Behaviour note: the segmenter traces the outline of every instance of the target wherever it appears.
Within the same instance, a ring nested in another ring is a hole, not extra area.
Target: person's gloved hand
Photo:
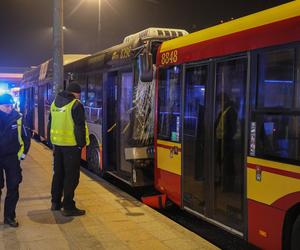
[[[20,160],[24,160],[26,156],[27,155],[23,154],[20,156]]]

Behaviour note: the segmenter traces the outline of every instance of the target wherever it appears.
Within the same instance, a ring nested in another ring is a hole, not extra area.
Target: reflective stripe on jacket
[[[224,111],[223,110],[221,115],[219,121],[217,125],[216,134],[216,138],[219,139],[224,139],[224,122],[226,113],[230,110],[231,106],[227,107]]]
[[[18,140],[20,145],[20,148],[18,152],[18,159],[20,159],[24,152],[24,142],[22,138],[22,118],[19,118],[17,121],[18,136]]]

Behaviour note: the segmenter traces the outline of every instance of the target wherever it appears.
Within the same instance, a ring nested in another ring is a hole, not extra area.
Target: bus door
[[[38,107],[38,86],[35,86],[33,87],[34,91],[33,89],[34,95],[34,116],[33,114],[34,120],[33,129],[36,134],[40,133],[39,132],[39,123],[38,125],[39,118],[38,113],[39,115],[38,110],[39,112]]]
[[[108,171],[117,171],[119,176],[123,177],[128,177],[128,182],[131,175],[132,166],[130,162],[125,160],[125,149],[129,147],[131,128],[130,117],[132,106],[133,82],[133,73],[128,71],[122,71],[118,74],[117,72],[109,73],[108,75],[107,98],[107,147]]]
[[[212,208],[211,215],[213,219],[240,232],[243,232],[244,226],[244,201],[245,197],[244,182],[245,159],[246,155],[245,150],[245,141],[246,137],[245,130],[246,95],[248,72],[248,60],[246,56],[220,60],[215,63],[215,88],[214,93],[215,99],[213,122],[210,127],[213,129],[213,154],[211,184],[213,192],[211,199]]]
[[[125,155],[125,149],[132,147],[129,145],[132,131],[131,130],[132,126],[131,122],[131,118],[133,103],[133,75],[132,71],[125,71],[120,73],[120,78],[119,76],[120,81],[119,92],[119,119],[120,123],[118,128],[119,130],[119,141],[120,163],[119,170],[126,176],[130,177],[131,179],[132,163],[126,160]]]
[[[25,126],[33,130],[34,124],[33,126],[34,118],[34,89],[33,87],[29,87],[29,88],[22,89],[20,92],[20,110],[23,116],[23,121],[24,119]]]
[[[183,132],[183,183],[182,181],[183,189],[183,206],[187,208],[202,214],[205,212],[207,205],[207,196],[206,194],[209,190],[207,183],[207,166],[204,162],[205,144],[205,128],[204,123],[205,119],[204,117],[205,111],[206,93],[208,78],[208,64],[203,65],[195,65],[187,67],[185,73],[184,107]]]
[[[117,128],[117,113],[118,91],[118,77],[117,72],[110,72],[107,74],[106,91],[105,89],[106,98],[105,96],[106,101],[104,102],[105,114],[104,123],[106,131],[104,131],[104,143],[103,147],[104,153],[104,158],[106,159],[105,170],[112,171],[117,171]]]
[[[34,97],[35,99],[34,92],[34,87],[30,87],[28,91],[27,92],[26,101],[27,105],[25,108],[26,110],[26,107],[29,107],[28,111],[27,109],[27,114],[29,113],[28,123],[31,130],[35,129],[34,128],[35,114],[35,110]]]
[[[183,204],[184,208],[202,215],[209,219],[243,233],[243,217],[244,193],[245,135],[245,97],[247,82],[247,57],[239,57],[234,59],[226,59],[210,63],[210,65],[195,65],[186,67],[185,76],[183,135]],[[214,79],[215,84],[208,84],[210,79]],[[214,72],[208,68],[215,68]]]

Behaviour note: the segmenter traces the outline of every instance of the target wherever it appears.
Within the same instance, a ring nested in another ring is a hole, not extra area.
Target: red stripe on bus
[[[209,40],[197,43],[173,50],[178,50],[178,60],[173,64],[178,64],[221,56],[266,47],[286,43],[298,41],[300,40],[300,16],[286,20],[280,21],[274,23],[261,26],[243,31]],[[161,55],[164,53],[160,53],[158,62],[161,63]]]
[[[271,206],[278,208],[284,211],[286,211],[292,207],[300,201],[300,193],[299,191],[297,192],[291,193],[284,196],[272,203]]]
[[[173,146],[166,145],[162,144],[158,144],[157,142],[156,146],[159,147],[167,149],[172,149],[175,147]],[[178,148],[178,152],[181,152],[181,148],[176,147]]]
[[[293,178],[298,179],[300,179],[300,173],[297,173],[289,171],[278,169],[273,168],[259,165],[253,164],[249,164],[248,162],[248,168],[255,169],[258,167],[262,170],[260,171],[265,171],[271,173],[284,176]]]

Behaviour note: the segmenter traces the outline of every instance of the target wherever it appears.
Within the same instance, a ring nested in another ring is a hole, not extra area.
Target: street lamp
[[[55,97],[63,88],[64,73],[63,70],[63,56],[64,52],[63,43],[63,0],[53,0],[53,92]]]
[[[98,49],[99,46],[100,48],[100,43],[101,39],[100,41],[101,24],[101,0],[98,0],[98,22],[97,29],[96,44],[96,48],[94,49]],[[90,0],[90,2],[93,1],[95,0]]]
[[[53,0],[53,92],[55,96],[63,89],[64,72],[63,69],[63,56],[64,52],[63,41],[63,30],[66,30],[66,28],[63,24],[63,0]],[[98,19],[97,40],[97,44],[100,44],[100,39],[101,21],[100,17],[101,13],[101,0],[98,0]]]
[[[98,23],[97,38],[97,43],[100,48],[100,39],[101,23],[101,18],[100,20],[101,14],[101,0],[98,0]]]

